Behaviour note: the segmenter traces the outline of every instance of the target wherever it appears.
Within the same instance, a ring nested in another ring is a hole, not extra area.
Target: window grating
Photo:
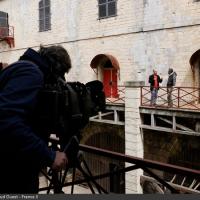
[[[7,27],[8,25],[8,13],[0,11],[0,27]]]
[[[39,3],[39,31],[41,32],[46,31],[51,29],[51,21],[50,6],[50,0],[41,0]]]
[[[0,38],[5,37],[9,35],[9,31],[8,18],[8,13],[1,11],[0,12]]]
[[[116,16],[117,9],[116,8],[116,0],[98,0],[99,14],[99,16],[100,20],[102,18],[106,18],[114,16]]]

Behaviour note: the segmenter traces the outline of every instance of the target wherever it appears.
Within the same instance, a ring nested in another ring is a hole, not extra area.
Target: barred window
[[[113,17],[111,16],[116,16],[116,11],[117,13],[116,6],[116,1],[118,0],[98,0],[99,12],[99,19],[104,18]]]
[[[8,13],[1,11],[0,12],[0,27],[7,27],[8,25]]]
[[[8,36],[9,35],[9,31],[8,18],[8,13],[1,11],[0,12],[0,38],[3,37]]]
[[[41,0],[39,3],[39,30],[40,32],[47,31],[51,29],[51,21],[50,6],[50,0]]]

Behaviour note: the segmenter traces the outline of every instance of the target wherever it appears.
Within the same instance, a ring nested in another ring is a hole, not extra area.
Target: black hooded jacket
[[[0,72],[0,154],[1,160],[5,163],[0,165],[0,175],[2,175],[2,170],[9,170],[11,166],[21,171],[26,175],[25,171],[32,173],[34,170],[37,171],[44,166],[51,166],[55,158],[55,152],[50,150],[42,139],[34,131],[29,120],[35,108],[37,101],[37,96],[39,91],[43,86],[43,80],[44,76],[48,71],[48,66],[38,53],[32,49],[28,49],[20,59],[20,60],[12,64]]]

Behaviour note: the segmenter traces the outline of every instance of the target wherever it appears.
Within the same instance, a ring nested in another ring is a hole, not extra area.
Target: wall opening
[[[200,88],[200,49],[198,50],[192,54],[192,55],[189,61],[191,66],[193,77],[193,87],[197,87]],[[198,96],[200,97],[200,89],[198,92]],[[200,103],[200,99],[199,97],[199,102],[197,103]]]
[[[199,170],[200,168],[199,146],[200,142],[200,138],[195,136],[176,134],[160,132],[159,133],[152,130],[143,130],[144,136],[144,158],[165,163],[167,163],[188,168],[193,169]],[[187,188],[190,188],[192,183],[194,179],[188,176],[183,176],[179,174],[171,173],[158,170],[153,170],[158,176],[166,181],[171,182],[173,179],[173,183],[181,186],[181,185]],[[147,193],[153,193],[156,191],[147,191]],[[196,190],[200,191],[200,185]],[[144,173],[144,175],[149,176],[148,174]],[[184,184],[182,183],[184,179]],[[153,183],[148,183],[151,184]]]
[[[125,152],[125,139],[124,126],[120,126],[111,124],[99,123],[91,122],[84,130],[84,134],[83,132],[82,137],[81,143],[99,148],[106,149],[112,151],[118,152],[124,154]],[[117,170],[125,167],[125,162],[117,160],[113,158],[108,158],[90,153],[84,153],[84,157],[87,164],[93,176],[103,174],[109,172],[113,172]],[[125,173],[119,173],[121,174],[112,175],[108,177],[101,179],[96,180],[106,191],[114,193],[118,193],[125,194]]]
[[[119,97],[118,90],[119,69],[119,64],[116,58],[111,55],[107,54],[99,54],[94,57],[91,62],[90,65],[96,72],[97,76],[97,79],[102,81],[103,82],[105,95],[108,98],[117,98]]]

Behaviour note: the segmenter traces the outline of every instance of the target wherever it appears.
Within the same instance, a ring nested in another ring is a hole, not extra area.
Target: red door
[[[118,95],[117,86],[117,70],[113,69],[104,69],[103,74],[103,80],[104,88],[105,96],[108,97],[116,98],[120,95]]]

